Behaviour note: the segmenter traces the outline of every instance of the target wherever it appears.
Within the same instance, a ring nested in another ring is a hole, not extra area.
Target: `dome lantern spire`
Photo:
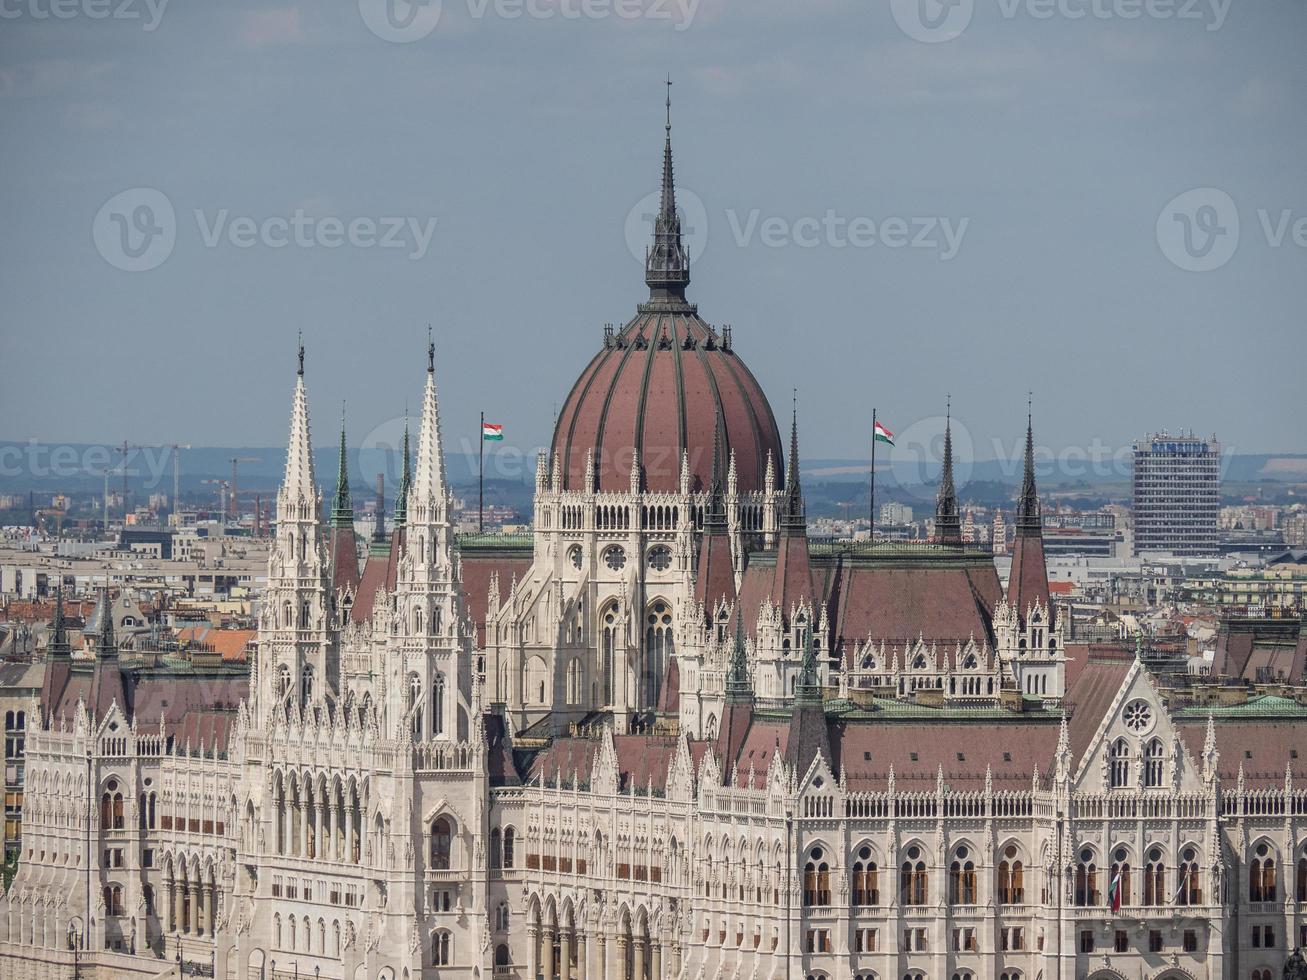
[[[689,281],[689,261],[683,246],[681,225],[676,209],[674,178],[671,144],[670,95],[672,81],[669,76],[667,82],[665,137],[662,178],[659,208],[654,225],[653,244],[646,257],[646,283],[650,289],[650,304],[685,305],[685,288]]]

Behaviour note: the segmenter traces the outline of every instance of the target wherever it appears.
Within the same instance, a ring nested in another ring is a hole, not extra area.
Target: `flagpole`
[[[484,429],[484,412],[480,412],[481,426],[479,430],[479,498],[478,521],[478,533],[484,533],[484,444],[485,440]]]
[[[877,411],[873,406],[873,435],[871,449],[871,455],[869,512],[869,543],[874,541],[875,511],[875,458]]]

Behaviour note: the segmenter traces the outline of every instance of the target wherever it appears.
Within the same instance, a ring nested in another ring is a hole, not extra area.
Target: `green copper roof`
[[[1307,718],[1307,707],[1293,699],[1277,695],[1266,694],[1252,697],[1245,703],[1229,705],[1210,706],[1192,705],[1177,709],[1174,713],[1177,720],[1205,720],[1209,714],[1216,719],[1299,718]]]
[[[353,522],[353,508],[348,479],[344,421],[342,410],[342,426],[340,435],[337,486],[330,521],[332,526],[337,527],[351,526]]]

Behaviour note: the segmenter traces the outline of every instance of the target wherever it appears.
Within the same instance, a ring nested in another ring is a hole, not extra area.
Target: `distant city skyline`
[[[277,445],[284,437],[297,330],[304,330],[315,433],[330,442],[344,398],[351,444],[418,403],[427,323],[434,325],[445,430],[471,436],[483,410],[520,446],[542,446],[571,384],[600,345],[603,323],[625,321],[645,294],[639,259],[660,167],[665,74],[671,73],[674,161],[693,269],[689,295],[709,322],[725,324],[780,415],[798,388],[803,456],[859,457],[874,405],[898,429],[943,416],[946,396],[977,447],[1018,442],[1033,389],[1037,440],[1052,451],[1102,444],[1115,450],[1164,425],[1212,433],[1237,452],[1307,452],[1298,403],[1307,338],[1303,328],[1302,162],[1307,146],[1297,93],[1307,81],[1299,46],[1307,21],[1303,7],[1230,6],[1216,20],[1033,17],[980,3],[961,37],[923,44],[886,9],[835,0],[820,6],[697,4],[691,23],[475,16],[448,2],[435,29],[414,43],[386,43],[354,6],[166,5],[158,24],[16,16],[0,36],[0,123],[6,131],[0,352],[6,364],[0,439]],[[143,272],[112,250],[164,212],[160,194],[173,218],[163,260]],[[1189,248],[1206,227],[1212,249]]]

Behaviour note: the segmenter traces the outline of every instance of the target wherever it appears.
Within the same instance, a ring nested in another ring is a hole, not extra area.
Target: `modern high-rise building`
[[[1192,556],[1215,554],[1218,549],[1218,519],[1220,500],[1220,446],[1214,437],[1207,439],[1197,437],[1192,432],[1171,435],[1164,431],[1147,436],[1133,446],[1133,501],[1135,532],[1135,553],[1160,552]]]

